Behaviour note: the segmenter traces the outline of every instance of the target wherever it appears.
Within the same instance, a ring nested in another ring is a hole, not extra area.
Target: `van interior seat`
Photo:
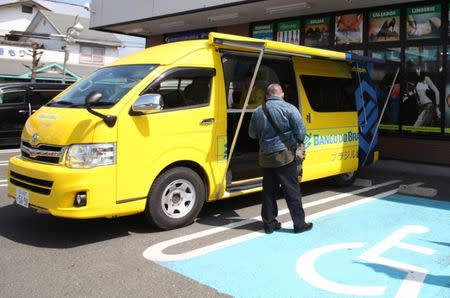
[[[184,89],[184,94],[188,105],[194,105],[207,103],[208,101],[210,85],[210,78],[197,78],[193,80],[193,82]]]

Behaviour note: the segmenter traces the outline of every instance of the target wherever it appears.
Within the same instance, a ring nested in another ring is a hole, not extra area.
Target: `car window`
[[[8,91],[1,93],[0,91],[0,104],[10,104],[25,103],[25,92],[24,90],[22,91]]]
[[[33,90],[31,98],[31,101],[35,104],[43,105],[47,103],[51,100],[63,90]]]

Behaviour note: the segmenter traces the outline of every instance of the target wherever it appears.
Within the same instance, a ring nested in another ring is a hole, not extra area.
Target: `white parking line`
[[[8,185],[6,184],[0,184],[0,187],[6,187]]]
[[[248,224],[261,221],[261,216],[257,216],[252,218],[199,232],[172,239],[150,246],[144,251],[143,256],[150,261],[164,262],[188,259],[230,246],[265,235],[262,230],[226,240],[224,241],[183,253],[174,255],[167,255],[163,253],[166,248],[189,241],[207,236]],[[346,204],[307,216],[307,220],[311,220],[348,208],[358,205],[383,197],[391,195],[397,192],[397,188],[374,196]],[[357,194],[385,186],[401,182],[401,180],[393,180],[384,183],[361,189],[352,192],[340,194],[309,203],[304,204],[304,209]],[[292,221],[281,224],[284,228],[292,226]],[[279,211],[279,215],[287,214],[290,210],[284,209]]]
[[[0,150],[0,154],[5,153],[19,153],[20,151],[20,149],[3,149],[5,150]]]

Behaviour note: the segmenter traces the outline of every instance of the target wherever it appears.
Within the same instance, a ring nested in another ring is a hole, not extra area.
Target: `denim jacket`
[[[281,98],[276,97],[272,97],[267,100],[266,106],[268,111],[279,128],[292,146],[294,148],[304,140],[306,132],[306,128],[299,111],[295,106],[285,101]],[[259,140],[260,152],[264,154],[268,154],[285,150],[286,148],[267,119],[261,105],[254,112],[251,119],[249,127],[249,135],[251,138]]]

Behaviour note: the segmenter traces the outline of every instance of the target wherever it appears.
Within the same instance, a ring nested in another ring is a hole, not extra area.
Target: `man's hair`
[[[274,83],[276,84],[271,84],[267,87],[266,94],[266,95],[268,98],[274,96],[280,96],[283,92],[282,87],[278,84]]]

